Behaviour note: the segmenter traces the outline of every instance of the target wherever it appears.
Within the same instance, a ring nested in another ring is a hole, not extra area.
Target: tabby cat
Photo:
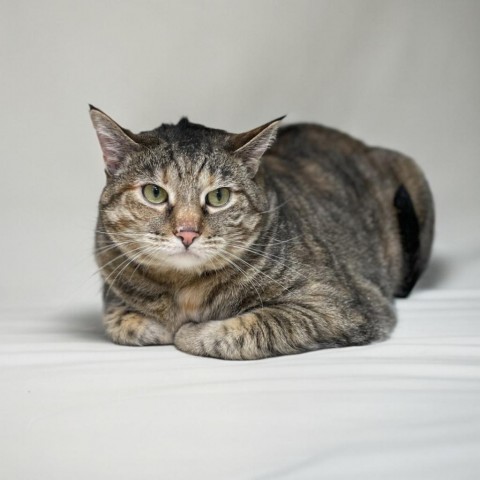
[[[111,341],[126,345],[174,344],[178,349],[191,354],[226,359],[256,359],[326,348],[366,344],[388,338],[396,322],[393,296],[407,297],[429,259],[433,235],[434,212],[431,191],[421,171],[411,159],[390,150],[370,147],[340,132],[314,124],[289,125],[279,128],[282,117],[245,133],[234,134],[192,123],[183,117],[177,125],[164,124],[153,130],[135,134],[121,127],[103,112],[91,105],[90,112],[103,154],[107,181],[100,199],[95,251],[104,284],[104,326]]]

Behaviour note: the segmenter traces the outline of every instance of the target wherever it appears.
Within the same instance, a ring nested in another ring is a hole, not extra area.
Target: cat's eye
[[[148,184],[142,187],[142,192],[147,201],[154,204],[160,204],[166,202],[168,198],[168,194],[164,189],[157,185],[153,184]]]
[[[210,192],[206,195],[206,203],[211,206],[216,207],[220,207],[225,205],[229,201],[230,197],[230,189],[223,187],[217,189]]]

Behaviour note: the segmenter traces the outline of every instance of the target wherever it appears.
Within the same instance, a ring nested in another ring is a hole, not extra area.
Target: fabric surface
[[[0,229],[0,480],[247,479],[463,480],[480,478],[480,221],[478,195],[480,172],[480,2],[476,0],[314,0],[172,1],[20,0],[2,3],[0,15]],[[369,346],[324,351],[252,362],[229,362],[189,356],[169,347],[128,348],[110,344],[103,336],[100,319],[100,297],[92,250],[97,202],[104,181],[101,153],[88,116],[88,103],[93,103],[134,132],[187,117],[192,121],[235,132],[245,131],[287,113],[286,123],[310,121],[338,128],[370,144],[396,149],[416,159],[432,185],[437,211],[436,236],[431,266],[410,298],[397,302],[400,323],[389,341]]]
[[[169,347],[134,348],[113,345],[103,338],[97,310],[57,311],[51,309],[2,311],[0,362],[2,441],[1,478],[81,478],[270,479],[357,478],[380,479],[478,479],[480,438],[480,292],[422,291],[398,303],[399,324],[391,340],[370,346],[321,351],[260,361],[232,362],[189,356]]]

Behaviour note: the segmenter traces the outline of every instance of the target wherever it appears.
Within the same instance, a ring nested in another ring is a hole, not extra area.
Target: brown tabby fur
[[[225,359],[256,359],[332,347],[366,344],[388,338],[397,320],[392,304],[394,295],[406,296],[427,263],[433,238],[433,205],[430,190],[422,173],[412,160],[394,151],[370,147],[338,131],[312,124],[297,124],[279,128],[279,119],[249,132],[236,135],[181,120],[178,125],[164,125],[152,131],[134,134],[124,129],[99,110],[91,106],[91,115],[104,155],[108,180],[101,196],[96,237],[96,257],[104,282],[104,322],[107,335],[116,343],[131,345],[171,344],[188,353]],[[158,184],[168,191],[169,201],[160,205],[149,204],[140,192],[144,184]],[[233,195],[227,205],[216,209],[205,204],[205,194],[220,187],[229,187]],[[187,250],[174,232],[185,224],[201,234]]]

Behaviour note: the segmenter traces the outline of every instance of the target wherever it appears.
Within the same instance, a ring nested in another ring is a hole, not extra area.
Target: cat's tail
[[[434,232],[434,206],[432,193],[423,172],[413,160],[397,152],[379,148],[372,148],[372,154],[378,160],[389,163],[393,171],[394,184],[387,187],[389,198],[398,229],[398,236],[401,250],[400,269],[394,292],[396,297],[404,298],[408,296],[426,267],[430,258],[432,248]]]
[[[423,270],[420,239],[421,233],[419,221],[411,198],[404,185],[401,185],[396,192],[394,199],[394,206],[397,211],[397,218],[403,255],[403,276],[402,283],[398,286],[394,296],[404,298],[408,296],[416,283]]]

